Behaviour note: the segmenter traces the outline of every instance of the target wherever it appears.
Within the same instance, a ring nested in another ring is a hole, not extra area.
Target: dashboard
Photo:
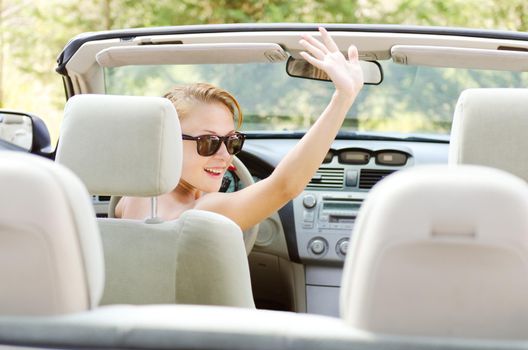
[[[349,238],[358,211],[371,188],[379,181],[394,172],[420,164],[447,164],[448,142],[429,143],[425,142],[341,140],[336,140],[329,151],[327,157],[301,195],[292,201],[289,215],[281,215],[282,225],[295,230],[286,230],[290,258],[298,262],[309,263],[342,264],[346,250],[345,239]],[[256,178],[266,178],[293,146],[297,143],[298,139],[249,139],[239,157]]]
[[[366,140],[339,140],[334,142],[325,159],[303,192],[284,207],[279,210],[280,223],[264,227],[272,227],[284,234],[290,261],[300,264],[304,267],[304,281],[306,312],[334,316],[338,316],[339,294],[343,265],[355,220],[362,203],[372,187],[386,176],[413,166],[427,164],[446,164],[448,155],[448,142],[421,142]],[[239,157],[249,169],[253,176],[264,178],[268,176],[288,152],[297,143],[298,139],[248,139]]]

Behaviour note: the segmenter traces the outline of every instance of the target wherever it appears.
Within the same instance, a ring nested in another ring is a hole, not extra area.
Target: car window
[[[129,66],[105,69],[105,85],[107,94],[151,95],[160,96],[173,85],[195,82],[208,82],[228,90],[239,100],[244,112],[244,125],[242,129],[248,131],[302,131],[307,129],[322,112],[333,92],[333,85],[329,82],[294,78],[287,75],[283,64],[259,64]],[[469,88],[498,87],[524,87],[528,85],[528,73],[399,65],[389,61],[381,61],[385,80],[379,85],[366,85],[343,123],[342,131],[358,131],[421,134],[449,134],[456,101],[462,90]]]

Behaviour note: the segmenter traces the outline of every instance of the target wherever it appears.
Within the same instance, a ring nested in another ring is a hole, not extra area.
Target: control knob
[[[319,255],[325,252],[326,248],[326,246],[325,242],[321,239],[314,239],[310,244],[310,249],[314,254]]]
[[[338,245],[339,252],[343,255],[346,255],[348,249],[349,241],[347,240],[342,240]]]
[[[315,196],[311,194],[308,194],[303,197],[303,206],[308,209],[315,207],[317,200]]]

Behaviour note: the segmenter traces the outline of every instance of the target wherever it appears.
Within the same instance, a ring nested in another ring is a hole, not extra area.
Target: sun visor
[[[396,45],[391,48],[391,53],[392,59],[395,63],[407,65],[417,65],[437,67],[444,67],[497,70],[512,71],[528,71],[528,52],[503,49],[481,49],[452,47],[432,46],[422,46]]]
[[[97,53],[96,60],[101,67],[115,67],[131,65],[152,65],[175,64],[226,64],[249,63],[268,63],[283,62],[288,58],[288,54],[277,43],[218,43],[214,44],[179,44],[124,46],[107,48]]]

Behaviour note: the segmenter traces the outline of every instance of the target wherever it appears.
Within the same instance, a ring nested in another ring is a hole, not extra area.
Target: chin
[[[221,185],[221,181],[217,182],[219,183],[212,184],[214,183],[203,184],[203,185],[199,187],[199,190],[206,193],[218,192],[220,189]]]

